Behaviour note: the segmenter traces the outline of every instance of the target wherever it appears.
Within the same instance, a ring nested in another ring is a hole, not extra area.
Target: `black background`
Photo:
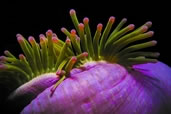
[[[33,2],[23,1],[9,2],[9,0],[3,9],[2,8],[1,19],[2,19],[0,28],[1,26],[0,50],[0,55],[2,55],[4,50],[10,50],[14,55],[18,56],[18,54],[22,53],[16,39],[16,34],[21,33],[24,37],[33,36],[39,41],[38,35],[45,32],[50,29],[57,33],[58,37],[64,40],[65,36],[60,30],[61,27],[65,27],[70,30],[74,27],[69,16],[69,10],[73,8],[77,11],[77,14],[80,21],[86,16],[90,18],[90,25],[93,31],[95,32],[96,26],[99,22],[105,24],[110,16],[116,16],[116,23],[118,23],[122,18],[126,17],[128,20],[127,24],[133,23],[137,27],[143,24],[147,21],[152,21],[153,23],[151,30],[154,30],[155,34],[152,39],[158,40],[158,45],[152,48],[156,51],[160,51],[161,55],[158,59],[171,66],[171,60],[170,62],[171,54],[170,56],[171,51],[170,36],[170,30],[169,28],[171,19],[170,16],[170,10],[169,3],[163,2],[148,2],[144,1],[130,2],[120,1],[119,3],[115,1],[106,1],[100,2],[100,1],[93,3],[89,1],[80,1],[76,2],[72,1],[71,2],[67,1],[63,1],[63,4],[61,1],[53,2],[50,1],[37,3]]]
[[[80,23],[85,16],[90,17],[90,22],[93,33],[95,32],[96,26],[99,22],[105,25],[111,15],[116,17],[116,23],[118,23],[122,18],[126,17],[128,20],[127,24],[133,23],[136,27],[140,26],[149,20],[153,22],[153,26],[149,30],[154,30],[155,34],[152,39],[158,40],[158,45],[152,48],[152,50],[157,51],[161,53],[159,60],[171,66],[171,46],[170,39],[171,39],[170,35],[171,29],[170,30],[171,20],[171,12],[170,3],[163,1],[162,2],[152,1],[151,2],[142,0],[137,0],[137,2],[123,1],[119,1],[119,2],[115,0],[111,1],[104,0],[103,2],[99,1],[76,1],[78,2],[70,1],[59,1],[59,0],[55,2],[49,1],[44,2],[40,1],[39,3],[24,1],[7,1],[7,3],[1,4],[1,8],[0,34],[1,32],[0,41],[0,55],[3,55],[3,50],[10,50],[14,55],[18,56],[22,52],[18,43],[16,39],[16,34],[21,33],[25,37],[34,36],[38,42],[39,41],[38,34],[45,33],[48,29],[52,29],[57,34],[59,38],[65,40],[65,35],[60,31],[61,27],[65,27],[70,31],[73,27],[69,14],[69,10],[73,8],[77,11],[77,15]]]

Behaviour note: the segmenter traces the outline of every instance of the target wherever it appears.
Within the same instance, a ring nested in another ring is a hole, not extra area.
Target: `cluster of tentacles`
[[[127,20],[126,18],[122,19],[120,23],[111,32],[112,26],[115,21],[115,17],[110,17],[103,31],[103,25],[98,23],[96,31],[94,35],[92,35],[89,25],[89,20],[86,16],[83,20],[83,24],[79,22],[76,15],[76,12],[72,9],[70,13],[71,18],[76,29],[77,30],[73,29],[69,32],[65,27],[60,30],[67,36],[65,42],[59,39],[56,34],[49,30],[46,33],[46,35],[40,34],[40,43],[37,43],[35,39],[31,35],[28,39],[28,41],[21,35],[17,33],[17,39],[24,53],[19,55],[19,58],[17,58],[12,54],[8,51],[4,52],[5,56],[0,56],[0,79],[7,79],[2,82],[0,81],[1,84],[5,84],[12,87],[14,82],[18,86],[19,86],[38,76],[42,74],[54,72],[60,77],[60,80],[55,84],[54,89],[66,78],[69,76],[70,71],[74,68],[79,67],[83,64],[88,61],[106,61],[112,63],[117,63],[122,65],[126,67],[130,67],[136,64],[141,64],[149,62],[157,62],[155,58],[159,56],[159,53],[153,52],[148,52],[140,51],[138,50],[156,45],[157,41],[149,41],[144,43],[136,44],[132,44],[133,42],[151,37],[153,35],[153,31],[148,31],[152,24],[151,22],[146,22],[145,24],[134,30],[134,26],[133,24],[123,27]],[[13,83],[8,83],[8,79],[12,80]]]

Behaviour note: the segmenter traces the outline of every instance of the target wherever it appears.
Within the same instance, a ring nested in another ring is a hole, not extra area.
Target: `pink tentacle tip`
[[[71,60],[74,64],[77,60],[77,59],[74,55],[71,59]]]
[[[88,24],[89,22],[89,18],[87,17],[86,16],[83,20],[84,24]]]
[[[151,41],[153,45],[156,45],[158,43],[156,42],[158,41],[154,40],[152,41]]]
[[[157,51],[155,54],[156,57],[159,57],[160,55],[159,51],[158,53]]]
[[[44,34],[40,34],[39,37],[42,38],[40,37],[45,38],[45,35]]]
[[[71,40],[67,37],[65,42],[68,44],[70,44]]]
[[[25,57],[23,54],[19,54],[19,59],[23,60]]]
[[[57,76],[61,76],[65,74],[66,72],[63,70],[57,70],[56,74]]]
[[[97,26],[97,30],[100,31],[101,31],[103,26],[100,22]]]
[[[87,52],[83,52],[83,56],[87,57],[88,55],[88,53]]]
[[[16,37],[22,37],[22,35],[18,33],[17,35],[16,33]]]
[[[6,61],[6,57],[4,56],[0,56],[0,61]]]
[[[65,32],[66,30],[65,26],[64,28],[63,26],[61,29],[62,32]]]
[[[146,33],[150,36],[150,37],[154,35],[154,31],[150,31]]]
[[[145,25],[149,27],[153,26],[152,25],[152,23],[153,22],[149,21],[148,22],[147,21]]]
[[[63,70],[57,70],[56,75],[60,76],[62,71]]]
[[[52,41],[55,43],[58,43],[59,39],[58,41],[57,37],[52,37]]]
[[[129,24],[131,25],[128,25],[129,30],[133,30],[135,27],[135,25],[133,24]]]
[[[114,15],[113,17],[112,15],[109,19],[109,22],[114,23],[115,19]]]
[[[33,44],[35,40],[33,36],[29,36],[28,41],[32,44]]]
[[[7,50],[5,50],[4,53],[6,55],[10,52]]]
[[[122,21],[123,22],[127,22],[127,18],[123,18]]]
[[[161,54],[157,52],[156,55],[157,56],[159,57],[160,55]]]
[[[23,37],[19,36],[18,35],[17,40],[20,44],[21,43],[25,41],[24,40]]]
[[[45,38],[41,37],[40,38],[40,43],[41,43],[45,42]]]
[[[71,35],[76,35],[76,30],[74,29],[71,30]]]
[[[0,64],[0,69],[4,69],[3,70],[7,69],[7,66],[3,64]]]
[[[57,37],[57,36],[54,32],[52,35],[52,37],[58,38]]]
[[[80,30],[84,30],[84,24],[82,23],[81,22],[78,26]]]
[[[47,36],[52,36],[53,32],[53,31],[49,29],[46,33]]]
[[[148,30],[148,26],[144,25],[145,26],[142,26],[141,30],[142,32],[146,32]]]
[[[76,11],[73,9],[70,10],[70,15],[72,15],[76,14]]]

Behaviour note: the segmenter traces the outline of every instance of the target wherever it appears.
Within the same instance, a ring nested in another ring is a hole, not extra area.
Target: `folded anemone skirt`
[[[134,24],[125,25],[127,19],[125,18],[120,21],[120,23],[115,25],[114,30],[112,26],[115,21],[115,17],[111,16],[105,26],[100,23],[97,26],[95,33],[92,33],[89,26],[89,18],[85,17],[82,24],[77,18],[75,10],[71,9],[70,12],[71,19],[75,28],[70,31],[63,27],[61,31],[67,36],[65,41],[60,40],[56,34],[52,30],[48,30],[45,35],[40,33],[40,44],[31,35],[27,40],[21,34],[17,34],[17,39],[23,53],[16,57],[11,53],[8,50],[4,51],[4,56],[0,56],[0,86],[6,88],[6,96],[5,105],[11,111],[23,114],[167,114],[171,113],[171,68],[165,64],[156,59],[160,54],[157,52],[152,52],[144,51],[142,49],[157,45],[157,41],[153,40],[151,41],[143,40],[153,36],[154,32],[149,30],[152,24],[153,23],[149,21],[139,27],[135,28]]]

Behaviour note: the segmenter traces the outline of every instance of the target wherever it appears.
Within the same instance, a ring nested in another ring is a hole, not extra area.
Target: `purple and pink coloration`
[[[144,43],[135,44],[134,42],[152,37],[154,33],[153,31],[148,31],[152,24],[150,21],[141,26],[136,29],[134,24],[123,27],[127,20],[126,18],[122,19],[120,23],[111,31],[116,18],[111,15],[105,27],[100,22],[93,37],[89,25],[89,18],[85,17],[82,24],[78,21],[75,10],[71,9],[70,14],[71,18],[75,27],[70,32],[64,27],[60,29],[66,36],[66,41],[64,42],[58,38],[56,34],[51,31],[53,30],[47,30],[46,35],[40,34],[40,43],[37,43],[33,36],[29,36],[28,41],[21,35],[17,33],[17,39],[24,53],[19,55],[19,59],[8,51],[4,52],[5,56],[0,56],[0,85],[9,88],[9,95],[7,99],[8,104],[15,109],[15,106],[19,107],[19,112],[22,114],[40,113],[49,114],[169,114],[171,111],[169,107],[171,104],[171,68],[155,59],[159,56],[159,52],[148,52],[142,51],[142,49],[157,45],[157,41],[148,41]]]

